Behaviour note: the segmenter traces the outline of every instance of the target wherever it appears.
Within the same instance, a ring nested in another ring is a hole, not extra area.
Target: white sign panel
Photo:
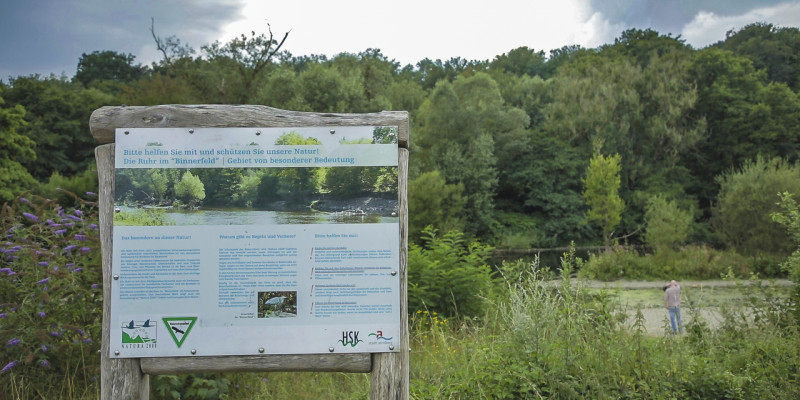
[[[397,148],[395,127],[322,127],[310,128],[118,129],[116,136],[116,172],[111,311],[110,357],[134,357],[383,352],[400,350],[399,223],[397,216]]]

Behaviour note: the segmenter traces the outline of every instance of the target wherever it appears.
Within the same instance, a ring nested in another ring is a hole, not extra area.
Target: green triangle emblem
[[[198,317],[166,317],[162,319],[165,324],[167,329],[178,348],[180,348],[193,327]]]

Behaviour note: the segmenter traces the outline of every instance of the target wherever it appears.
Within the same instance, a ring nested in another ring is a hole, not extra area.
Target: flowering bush
[[[23,375],[33,381],[51,374],[62,379],[64,375],[89,380],[99,375],[99,354],[102,311],[102,280],[97,209],[95,201],[81,199],[71,192],[61,191],[77,201],[67,210],[52,200],[33,195],[19,198],[10,204],[4,204],[0,213],[0,380],[4,385],[16,375]],[[88,192],[86,198],[96,198],[96,194]]]

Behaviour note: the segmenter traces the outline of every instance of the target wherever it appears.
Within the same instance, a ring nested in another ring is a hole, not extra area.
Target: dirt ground
[[[644,317],[644,327],[648,335],[662,335],[670,331],[668,311],[661,305],[657,299],[641,309]],[[602,282],[598,281],[578,281],[582,284],[594,289],[625,290],[650,290],[654,291],[650,296],[663,299],[662,288],[667,282],[626,281]],[[712,329],[718,327],[722,321],[719,306],[702,306],[693,311],[685,304],[681,307],[682,321],[685,326],[692,322],[693,318],[701,318]],[[737,283],[730,281],[717,280],[713,281],[680,281],[682,292],[697,291],[707,289],[731,287],[735,287]],[[776,280],[762,281],[762,285],[789,286],[795,285],[790,280]],[[628,317],[626,324],[633,327],[636,316],[637,308],[629,306],[626,310]],[[745,285],[753,285],[757,282],[747,281],[739,283]]]

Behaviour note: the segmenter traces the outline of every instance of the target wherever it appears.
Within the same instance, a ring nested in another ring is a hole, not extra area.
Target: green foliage
[[[199,178],[187,170],[184,173],[180,181],[175,186],[175,192],[177,197],[183,201],[191,205],[201,202],[206,196],[204,184]]]
[[[784,192],[779,194],[781,200],[779,204],[781,210],[771,214],[772,219],[783,226],[787,230],[795,245],[795,250],[781,265],[782,268],[795,283],[800,283],[800,208],[791,193]],[[794,303],[794,316],[796,324],[800,324],[800,286],[795,286],[793,297]]]
[[[66,177],[57,172],[53,173],[45,184],[41,185],[37,191],[42,195],[46,197],[54,200],[63,206],[69,206],[74,205],[80,200],[73,197],[72,193],[97,193],[98,189],[98,177],[95,165],[92,165],[81,173],[71,177]]]
[[[732,251],[722,251],[703,246],[685,246],[679,251],[640,255],[633,251],[618,250],[596,254],[591,254],[584,266],[578,272],[581,277],[606,281],[612,281],[621,279],[634,280],[707,279],[718,279],[729,271],[733,271],[736,276],[747,276],[751,273],[753,260]]]
[[[713,210],[712,225],[726,245],[746,255],[769,255],[778,259],[790,255],[794,245],[785,230],[771,220],[770,215],[779,210],[777,192],[800,193],[800,166],[777,159],[769,160],[758,156],[754,161],[747,162],[741,168],[733,170],[719,177],[720,192]]]
[[[788,232],[796,248],[795,250],[782,265],[782,268],[788,273],[790,278],[796,282],[800,282],[800,208],[794,199],[792,194],[783,191],[780,195],[780,200],[779,205],[781,209],[779,212],[773,212],[771,215],[772,220],[782,225]]]
[[[463,208],[466,203],[463,193],[463,184],[448,184],[438,171],[432,171],[422,174],[417,178],[409,181],[408,187],[409,217],[409,237],[412,242],[418,243],[421,239],[421,234],[425,227],[430,225],[441,231],[458,231],[463,229],[465,223],[462,219]]]
[[[159,375],[154,378],[152,391],[156,394],[155,398],[161,400],[204,400],[227,399],[230,382],[226,377],[218,377],[214,374],[189,374],[187,375]]]
[[[618,154],[608,157],[596,153],[592,158],[586,172],[586,178],[582,181],[586,187],[583,197],[590,208],[587,214],[587,220],[591,222],[598,222],[602,229],[606,248],[610,251],[611,239],[615,228],[621,221],[621,216],[625,206],[624,201],[620,198],[618,193],[620,185],[620,162],[621,158]]]
[[[0,202],[10,201],[27,188],[31,187],[35,181],[22,164],[37,158],[33,149],[35,143],[17,130],[24,125],[25,110],[22,106],[4,107],[5,103],[2,97],[0,97]],[[3,89],[0,85],[0,95]]]
[[[701,204],[711,204],[718,189],[718,182],[714,182],[715,177],[725,174],[732,168],[739,168],[759,154],[767,159],[778,157],[790,160],[797,159],[800,149],[800,139],[796,134],[800,126],[800,100],[784,83],[768,83],[764,71],[756,70],[749,59],[724,50],[710,48],[696,52],[690,70],[696,84],[698,97],[695,113],[704,116],[707,122],[705,140],[698,144],[696,154],[685,157],[685,163],[692,173],[694,180],[691,190],[698,194]]]
[[[422,245],[411,244],[409,249],[408,274],[409,283],[408,292],[409,310],[426,310],[450,316],[472,317],[480,315],[483,308],[482,296],[486,296],[491,287],[490,267],[486,264],[493,248],[475,241],[471,242],[466,241],[461,232],[451,231],[437,237],[437,230],[427,226],[422,232]]]
[[[156,209],[136,209],[131,211],[119,211],[114,213],[114,224],[122,226],[156,226],[173,225],[166,217],[164,210]]]
[[[0,248],[0,343],[0,359],[3,365],[0,374],[0,387],[7,388],[24,377],[37,385],[22,390],[31,392],[19,398],[60,397],[69,393],[51,393],[63,389],[57,385],[51,385],[50,376],[69,377],[70,382],[86,387],[99,376],[100,360],[99,356],[102,304],[100,239],[97,223],[97,210],[93,201],[77,201],[74,207],[64,208],[54,201],[37,196],[21,197],[12,204],[5,205],[0,213],[0,227],[4,235],[4,241]]]
[[[130,54],[126,54],[108,51],[95,51],[89,54],[83,53],[79,59],[76,73],[72,80],[79,82],[85,87],[89,87],[91,83],[98,81],[110,81],[122,83],[126,83],[135,81],[142,77],[146,70],[146,68],[140,65],[133,65],[136,56]]]
[[[655,196],[650,199],[645,216],[646,227],[645,240],[647,244],[658,252],[669,250],[674,250],[688,239],[692,225],[692,218],[691,214],[679,208],[675,201],[666,199],[662,196]]]
[[[772,24],[757,22],[746,26],[738,30],[729,31],[724,42],[717,43],[717,47],[748,57],[756,68],[766,70],[768,79],[772,81],[785,83],[796,92],[800,89],[800,55],[797,51],[800,41],[800,30],[795,27],[778,27]]]
[[[89,117],[93,111],[103,105],[116,104],[113,95],[101,92],[96,89],[87,89],[77,83],[70,82],[63,78],[50,77],[43,79],[37,76],[17,77],[11,81],[11,87],[3,91],[3,96],[8,104],[19,105],[25,108],[25,125],[17,128],[19,133],[23,134],[34,141],[35,158],[27,157],[20,161],[32,176],[40,180],[46,179],[56,171],[65,176],[72,176],[85,170],[93,161],[93,153],[96,143],[89,130]]]

